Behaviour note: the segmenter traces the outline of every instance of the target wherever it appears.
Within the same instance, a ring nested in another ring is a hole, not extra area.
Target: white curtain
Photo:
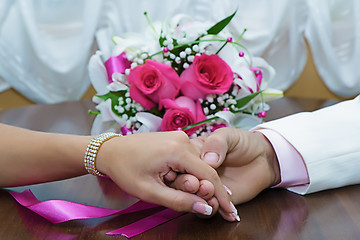
[[[34,101],[42,103],[52,103],[75,99],[79,99],[89,87],[89,81],[85,78],[87,61],[93,41],[95,31],[101,6],[101,0],[88,1],[82,0],[75,1],[71,0],[17,0],[7,9],[7,15],[3,20],[0,31],[0,75],[15,89]]]
[[[360,92],[360,72],[356,64],[360,63],[360,3],[356,0],[294,0],[290,1],[286,0],[187,0],[177,1],[155,0],[87,0],[1,0],[0,7],[0,75],[6,82],[0,82],[0,91],[10,86],[16,89],[29,98],[37,102],[50,103],[79,99],[89,86],[86,68],[92,44],[95,38],[99,48],[104,54],[105,58],[110,56],[113,45],[110,37],[128,32],[141,32],[148,24],[143,14],[146,10],[152,21],[162,20],[178,13],[185,13],[197,20],[209,20],[215,22],[231,14],[237,8],[237,14],[229,26],[234,35],[240,34],[244,28],[249,29],[244,36],[243,42],[254,56],[262,56],[277,70],[277,77],[272,81],[271,86],[285,91],[298,77],[303,70],[306,60],[305,36],[309,42],[318,72],[328,87],[337,94],[347,97]]]
[[[13,2],[14,1],[8,0],[2,0],[4,1],[0,1],[0,30],[2,29],[2,25],[5,20],[6,19],[10,8]],[[0,93],[5,90],[9,89],[10,88],[10,84],[1,78],[1,65],[0,67]],[[0,39],[2,35],[0,33]],[[1,60],[1,56],[0,58]]]
[[[317,70],[325,83],[331,91],[341,96],[348,97],[360,93],[360,1],[356,0],[308,0],[309,8],[309,19],[306,31],[306,37],[309,42]]]

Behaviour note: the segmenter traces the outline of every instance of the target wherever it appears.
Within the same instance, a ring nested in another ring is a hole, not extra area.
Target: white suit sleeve
[[[296,187],[288,189],[298,193],[303,194],[360,183],[360,96],[352,100],[345,101],[335,105],[312,112],[307,112],[296,114],[280,119],[262,124],[258,127],[271,129],[277,132],[290,142],[301,155],[303,157],[309,176],[310,184],[302,187]]]

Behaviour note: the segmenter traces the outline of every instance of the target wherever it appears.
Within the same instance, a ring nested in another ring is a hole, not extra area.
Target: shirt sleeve
[[[264,128],[254,130],[263,134],[269,141],[272,145],[275,151],[278,160],[280,171],[281,179],[280,183],[272,187],[281,187],[286,188],[303,185],[309,184],[309,179],[307,170],[303,159],[294,147],[284,138],[280,134],[273,130]]]

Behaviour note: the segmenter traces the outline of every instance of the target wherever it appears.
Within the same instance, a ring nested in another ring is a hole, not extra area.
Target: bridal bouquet
[[[246,30],[239,36],[235,38],[226,28],[229,23],[237,12],[215,24],[192,21],[189,16],[179,15],[164,23],[151,23],[145,12],[145,16],[149,22],[149,29],[140,34],[130,34],[112,37],[115,44],[112,56],[103,63],[101,51],[91,57],[89,64],[89,73],[91,81],[97,93],[93,99],[97,106],[97,112],[90,112],[97,115],[92,128],[92,135],[107,131],[119,132],[125,135],[134,133],[145,132],[183,130],[191,137],[194,137],[211,132],[218,128],[227,126],[238,127],[248,129],[261,122],[269,108],[266,102],[270,98],[282,96],[282,92],[267,88],[267,84],[275,75],[274,69],[261,58],[251,56],[247,50],[240,42]]]

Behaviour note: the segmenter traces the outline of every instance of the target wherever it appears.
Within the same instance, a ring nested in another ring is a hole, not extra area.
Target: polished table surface
[[[305,196],[300,196],[283,189],[268,189],[257,196],[254,200],[237,206],[241,219],[240,223],[230,223],[225,221],[218,215],[210,219],[200,219],[192,214],[186,214],[137,236],[131,239],[265,239],[360,239],[360,185],[355,185],[333,190],[325,191]],[[33,239],[53,239],[58,240],[81,239],[127,239],[122,236],[107,236],[105,233],[129,224],[144,217],[148,212],[135,213],[119,216],[85,220],[75,220],[59,224],[53,224],[36,214],[18,204],[7,191],[0,189],[0,239],[22,240]],[[89,109],[94,109],[94,104],[87,100],[50,105],[37,105],[0,111],[0,122],[31,129],[52,132],[67,133],[84,135],[89,134],[93,117],[87,114]],[[90,205],[117,209],[121,209],[137,201],[120,190],[109,180],[87,175],[67,180],[18,188],[14,190],[19,191],[30,188],[39,200],[62,199]],[[271,107],[267,120],[273,119],[302,111],[310,111],[335,103],[331,101],[304,99],[284,98],[270,103]]]

